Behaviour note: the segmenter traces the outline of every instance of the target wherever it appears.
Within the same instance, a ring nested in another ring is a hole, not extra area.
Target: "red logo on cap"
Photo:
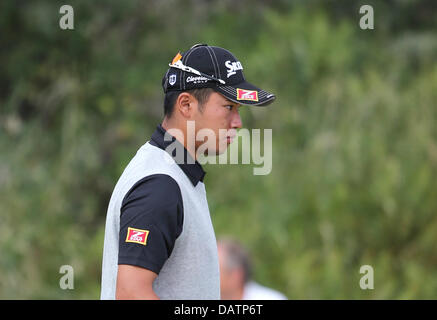
[[[258,92],[255,90],[248,90],[237,88],[237,100],[243,100],[254,101],[258,101]]]
[[[138,243],[139,244],[146,245],[147,241],[148,233],[149,235],[149,230],[143,230],[129,227],[127,233],[126,242]]]

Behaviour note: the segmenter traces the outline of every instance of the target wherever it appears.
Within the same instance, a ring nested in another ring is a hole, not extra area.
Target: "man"
[[[239,243],[234,240],[228,239],[223,239],[218,242],[218,251],[220,270],[220,276],[221,298],[225,300],[286,300],[287,298],[281,293],[275,290],[262,286],[251,279],[252,271],[252,267],[248,253],[244,249]]]
[[[114,189],[107,212],[103,258],[101,299],[220,299],[219,270],[216,240],[212,225],[203,181],[205,173],[197,160],[200,153],[205,153],[218,155],[224,152],[242,125],[238,110],[241,104],[263,106],[273,102],[275,96],[252,85],[245,80],[240,62],[228,51],[222,48],[200,44],[192,47],[182,54],[178,53],[171,62],[162,82],[164,93],[164,118],[162,124],[158,125],[150,140],[143,145],[125,169]],[[207,142],[195,139],[202,130],[215,133],[213,139],[209,134]]]

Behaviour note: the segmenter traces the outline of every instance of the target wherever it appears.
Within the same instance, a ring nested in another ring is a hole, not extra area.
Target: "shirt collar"
[[[166,131],[160,123],[151,137],[149,143],[163,150],[167,151],[166,149],[169,145],[174,143],[178,144],[183,147],[184,153],[184,159],[188,160],[182,163],[176,162],[182,170],[187,176],[195,187],[199,181],[203,181],[204,177],[206,173],[198,161],[193,161],[192,157],[186,149],[173,135],[171,141],[165,141],[164,138]],[[168,153],[175,159],[175,154]],[[179,148],[171,148],[174,150],[181,149]]]

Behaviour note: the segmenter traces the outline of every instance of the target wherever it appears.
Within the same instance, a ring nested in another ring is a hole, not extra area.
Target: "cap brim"
[[[220,86],[213,88],[218,92],[224,96],[231,101],[239,104],[253,106],[267,106],[275,100],[276,96],[255,86],[250,83],[245,81],[237,85],[227,86]]]

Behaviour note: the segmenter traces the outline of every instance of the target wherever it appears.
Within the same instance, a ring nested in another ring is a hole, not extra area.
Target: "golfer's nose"
[[[232,115],[231,126],[231,128],[240,128],[242,127],[242,123],[241,118],[239,113],[238,108],[235,108],[235,110]]]

